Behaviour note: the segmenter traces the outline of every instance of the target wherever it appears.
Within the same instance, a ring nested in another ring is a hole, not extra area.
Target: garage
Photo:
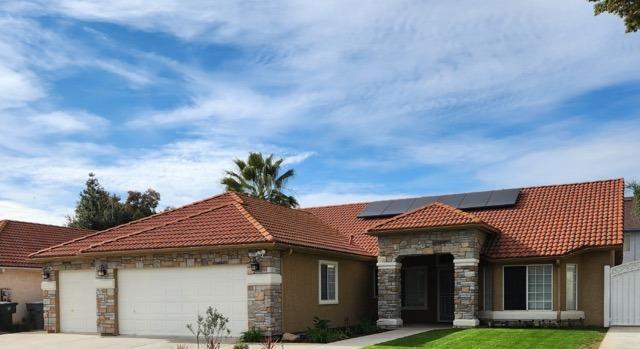
[[[72,271],[59,271],[60,305],[60,329],[63,332],[76,333],[93,333],[97,332],[97,307],[95,282],[95,272],[92,270],[76,270]]]
[[[204,267],[182,268],[132,269],[122,269],[118,271],[118,321],[120,334],[134,335],[181,336],[191,335],[185,325],[194,322],[198,313],[203,314],[210,305],[230,319],[229,326],[233,336],[237,336],[248,328],[247,291],[247,274],[245,265],[219,265]]]

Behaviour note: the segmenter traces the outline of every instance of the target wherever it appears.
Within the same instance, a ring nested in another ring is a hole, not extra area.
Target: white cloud
[[[64,225],[66,221],[63,214],[60,212],[53,212],[49,209],[36,209],[31,206],[27,206],[16,203],[16,202],[0,200],[0,220],[5,219],[33,222],[58,225]]]

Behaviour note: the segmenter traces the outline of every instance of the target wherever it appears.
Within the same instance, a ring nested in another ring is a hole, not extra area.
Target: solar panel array
[[[378,201],[369,203],[358,215],[359,218],[368,218],[390,216],[401,214],[429,204],[435,202],[440,202],[459,209],[477,209],[503,207],[515,205],[520,192],[519,188],[517,189],[509,189],[477,192],[456,194],[435,196],[429,196],[414,198],[392,200]]]

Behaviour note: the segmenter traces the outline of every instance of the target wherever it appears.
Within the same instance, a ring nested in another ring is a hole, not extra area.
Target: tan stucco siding
[[[362,318],[372,318],[376,313],[376,302],[373,296],[373,282],[374,262],[345,259],[333,257],[299,253],[295,252],[291,254],[284,253],[282,259],[283,295],[283,327],[285,332],[300,332],[313,325],[314,316],[331,321],[331,326],[340,327],[346,323],[355,324]],[[319,305],[319,260],[324,260],[338,262],[338,296],[339,304]]]
[[[568,257],[559,258],[561,265],[556,265],[555,260],[542,261],[538,260],[524,260],[505,262],[496,262],[484,265],[493,269],[493,311],[503,311],[503,267],[509,265],[553,264],[553,310],[566,310],[566,265],[572,263],[577,265],[578,271],[578,310],[585,312],[584,324],[590,326],[603,326],[603,289],[604,265],[612,265],[612,252],[608,250],[590,252]]]
[[[37,302],[42,302],[42,292],[40,287],[41,283],[41,273],[40,269],[14,269],[8,268],[4,269],[0,268],[0,288],[7,288],[11,289],[11,301],[18,303],[16,312],[13,316],[13,322],[18,323],[23,321],[27,314],[26,309],[26,303]]]

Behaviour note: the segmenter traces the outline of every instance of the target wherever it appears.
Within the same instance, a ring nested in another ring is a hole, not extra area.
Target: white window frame
[[[418,265],[416,266],[409,266],[404,269],[405,274],[408,270],[424,270],[425,276],[425,302],[423,305],[415,306],[409,306],[407,305],[403,306],[402,309],[407,310],[428,310],[429,294],[428,290],[429,282],[429,270],[428,266],[424,265]],[[406,305],[406,299],[407,291],[406,289],[407,284],[405,279],[405,284],[402,290],[405,298],[404,301]]]
[[[526,296],[526,310],[512,310],[515,311],[553,311],[555,305],[554,302],[554,294],[555,290],[554,279],[554,269],[553,264],[548,263],[544,264],[530,264],[522,265],[524,264],[510,265],[502,265],[502,308],[504,309],[505,304],[504,302],[505,292],[504,267],[526,267],[526,290],[525,288]],[[529,273],[528,268],[531,266],[546,266],[544,265],[551,266],[551,310],[529,310]]]
[[[579,293],[579,277],[578,264],[576,263],[569,263],[565,265],[565,283],[567,283],[568,278],[567,280],[568,270],[569,266],[573,266],[575,271],[575,285],[574,289],[575,293],[575,309],[568,309],[569,301],[568,296],[569,298],[569,294],[567,291],[567,285],[565,285],[565,306],[566,310],[571,311],[577,311],[579,307],[579,303],[578,299]]]
[[[320,305],[324,305],[339,304],[339,267],[338,262],[334,261],[323,260],[319,260],[318,267],[318,299]],[[323,300],[322,297],[322,265],[332,266],[336,267],[335,268],[335,299],[331,299]]]

